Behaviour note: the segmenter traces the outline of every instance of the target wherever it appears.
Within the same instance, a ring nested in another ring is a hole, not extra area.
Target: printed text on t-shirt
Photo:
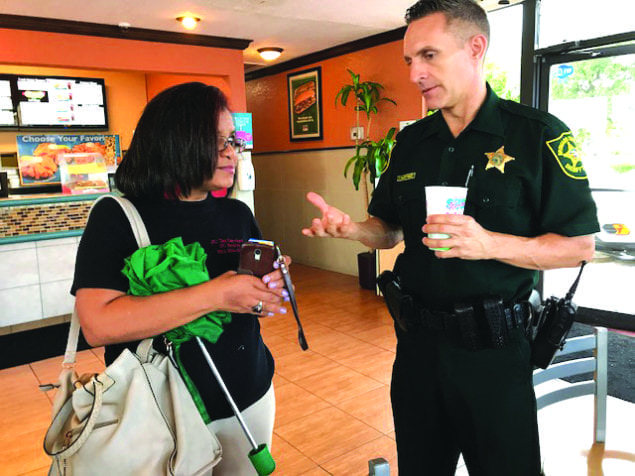
[[[215,239],[210,242],[212,247],[217,249],[217,254],[235,253],[239,253],[243,240],[241,239]]]

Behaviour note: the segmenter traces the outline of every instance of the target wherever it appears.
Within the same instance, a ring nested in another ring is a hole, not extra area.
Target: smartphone
[[[274,270],[274,263],[278,261],[278,267],[282,273],[285,288],[288,292],[290,301],[298,328],[298,338],[300,345],[303,350],[307,350],[308,346],[300,320],[294,290],[289,271],[285,263],[284,258],[279,248],[273,241],[255,239],[251,239],[242,244],[239,261],[238,273],[252,275],[261,278]]]
[[[240,253],[238,272],[240,274],[249,274],[261,278],[274,270],[274,263],[277,258],[277,250],[274,242],[266,240],[250,239],[242,245]]]

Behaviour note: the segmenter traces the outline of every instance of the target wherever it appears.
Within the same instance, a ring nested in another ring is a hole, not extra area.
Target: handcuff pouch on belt
[[[473,305],[467,303],[460,302],[454,304],[454,313],[456,317],[456,321],[461,342],[466,349],[475,351],[482,349],[484,345],[476,318]]]
[[[475,351],[485,348],[503,348],[510,342],[509,330],[520,327],[524,328],[524,321],[527,315],[524,307],[520,303],[506,308],[501,297],[495,296],[490,296],[471,302],[459,302],[454,304],[454,313],[458,326],[461,342],[466,349]]]

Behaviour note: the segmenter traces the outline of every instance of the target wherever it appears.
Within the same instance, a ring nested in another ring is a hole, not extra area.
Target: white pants
[[[237,418],[233,416],[223,419],[214,421],[208,424],[208,428],[215,433],[222,447],[222,458],[220,462],[213,470],[214,476],[252,476],[257,474],[248,458],[248,453],[253,449]],[[271,451],[275,414],[275,397],[273,383],[270,388],[262,398],[241,412],[242,417],[258,446],[265,442]]]

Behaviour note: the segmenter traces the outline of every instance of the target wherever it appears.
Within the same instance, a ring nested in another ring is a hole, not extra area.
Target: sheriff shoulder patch
[[[587,178],[587,174],[583,167],[579,152],[573,136],[571,132],[567,131],[562,134],[557,138],[546,142],[546,144],[554,156],[565,175],[573,179],[582,180]]]
[[[414,180],[416,176],[416,172],[411,172],[409,173],[397,176],[397,182],[402,182],[412,180]]]

